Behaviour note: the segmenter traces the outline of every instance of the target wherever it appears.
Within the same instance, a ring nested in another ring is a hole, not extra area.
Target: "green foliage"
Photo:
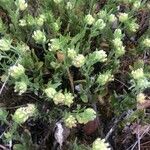
[[[27,107],[21,107],[17,109],[13,115],[8,113],[5,109],[0,109],[0,121],[8,125],[12,120],[12,129],[5,134],[5,139],[15,139],[14,132],[18,137],[17,129],[27,121],[30,117],[34,118],[38,112],[42,114],[38,109],[43,108],[43,104],[47,102],[50,107],[42,118],[49,116],[50,120],[56,122],[61,112],[61,116],[64,120],[66,126],[72,128],[79,124],[85,124],[95,119],[98,113],[93,106],[100,103],[99,96],[108,108],[104,108],[105,110],[113,108],[113,114],[118,115],[129,109],[135,109],[137,105],[136,97],[150,86],[150,68],[148,64],[149,59],[150,37],[150,29],[145,29],[143,34],[139,36],[141,30],[141,23],[137,15],[138,10],[150,11],[146,1],[139,2],[138,0],[109,0],[102,6],[95,0],[31,0],[27,1],[23,0],[0,0],[0,15],[4,14],[0,20],[0,73],[2,84],[6,85],[4,78],[8,78],[7,82],[10,87],[14,87],[14,92],[21,96],[25,96],[27,94],[36,95],[42,102],[37,101],[37,111],[33,113],[34,108],[28,112]],[[27,143],[31,143],[31,139],[29,135],[21,135],[21,144],[16,144],[13,149],[30,149]],[[66,112],[71,115],[66,118],[63,112]],[[124,8],[123,12],[119,9],[123,4]],[[79,147],[73,149],[83,149]],[[9,115],[9,121],[7,120]]]

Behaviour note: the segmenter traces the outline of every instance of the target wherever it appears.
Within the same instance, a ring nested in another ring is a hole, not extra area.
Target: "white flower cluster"
[[[5,51],[10,50],[11,46],[11,41],[5,38],[1,39],[0,40],[0,50]]]
[[[86,59],[84,56],[85,55],[80,54],[76,54],[78,53],[72,48],[68,48],[67,55],[67,57],[71,59],[72,60],[72,64],[76,67],[78,68],[82,67],[85,63]]]
[[[18,82],[15,82],[15,88],[14,86],[15,91],[14,89],[15,92],[19,92],[19,95],[21,95],[27,91],[27,86],[26,82],[22,81]]]
[[[52,0],[57,4],[58,4],[62,2],[62,0]]]
[[[49,45],[48,43],[49,49],[49,51],[54,51],[55,52],[60,49],[60,40],[58,39],[51,39]]]
[[[25,107],[21,107],[17,109],[12,117],[15,122],[19,124],[21,124],[27,121],[29,117],[30,117],[34,116],[36,112],[36,108],[34,104],[27,104],[27,106]]]
[[[94,23],[94,27],[97,29],[101,30],[105,28],[106,24],[103,20],[104,19],[99,19]]]
[[[71,115],[68,115],[65,119],[64,117],[64,122],[66,126],[66,127],[71,128],[76,127],[77,122],[74,116],[70,114]]]
[[[114,80],[114,79],[113,75],[109,72],[105,72],[107,73],[101,74],[99,75],[97,79],[97,83],[101,86],[103,86],[107,83]]]
[[[46,18],[42,13],[36,20],[37,25],[39,26],[43,26],[43,25],[46,20]]]
[[[127,13],[119,13],[119,21],[122,22],[126,22],[128,19],[129,18]]]
[[[96,50],[95,53],[94,51],[92,55],[95,56],[93,58],[93,62],[94,60],[98,62],[103,62],[107,61],[107,55],[105,51],[103,50],[98,50],[100,51]]]
[[[83,56],[85,55],[79,54],[73,59],[72,63],[75,67],[79,68],[83,66],[85,63],[86,58]]]
[[[16,2],[16,6],[20,9],[18,10],[24,11],[26,9],[28,5],[25,0],[17,0]]]
[[[111,150],[111,148],[109,148],[109,145],[110,144],[106,143],[105,139],[102,139],[98,138],[93,142],[92,146],[92,150]]]
[[[144,93],[139,93],[136,98],[137,102],[137,103],[141,104],[145,102],[146,95],[145,97]]]
[[[125,52],[125,47],[123,45],[123,41],[122,43],[121,36],[123,36],[119,34],[121,34],[121,30],[120,29],[116,29],[114,33],[114,37],[115,37],[113,41],[114,46],[115,50],[115,53],[117,57],[122,56]]]
[[[143,41],[143,45],[146,47],[150,48],[150,38],[145,38]]]
[[[90,14],[89,14],[85,16],[85,20],[86,24],[91,25],[95,22],[95,18]]]
[[[44,91],[48,98],[54,99],[53,100],[56,105],[58,105],[59,104],[68,106],[69,108],[73,102],[74,97],[73,96],[71,93],[64,93],[64,94],[61,92],[57,92],[54,88],[50,87],[44,90]]]
[[[131,73],[134,79],[137,80],[138,80],[144,77],[144,75],[143,68],[140,68],[136,70],[133,70]]]
[[[34,39],[36,43],[41,44],[45,43],[46,42],[46,38],[45,33],[39,30],[38,30],[34,31],[34,32],[32,36],[33,40]]]
[[[24,76],[25,70],[25,68],[20,64],[16,64],[18,65],[15,65],[11,67],[10,66],[9,72],[10,76],[16,79],[20,78],[23,74]]]

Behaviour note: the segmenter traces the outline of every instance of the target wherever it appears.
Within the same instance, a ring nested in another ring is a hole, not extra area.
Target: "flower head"
[[[103,86],[110,81],[113,81],[114,80],[113,75],[109,72],[105,72],[107,73],[101,74],[99,75],[97,79],[97,83],[101,86]]]
[[[146,95],[145,97],[144,93],[139,93],[136,98],[137,102],[140,104],[144,103],[145,101]]]
[[[37,43],[41,44],[46,42],[46,40],[45,33],[39,30],[38,30],[34,31],[34,32],[32,36],[36,43]]]
[[[77,52],[73,49],[68,48],[67,55],[69,58],[73,59],[77,56]]]
[[[105,142],[105,139],[102,139],[98,138],[93,142],[92,149],[93,150],[110,150],[109,145],[109,144]]]
[[[85,16],[85,21],[88,25],[92,25],[93,24],[95,20],[92,15],[89,14]]]
[[[37,19],[37,24],[38,26],[42,26],[44,23],[46,19],[44,15],[42,13]]]
[[[137,80],[144,77],[144,75],[143,68],[138,68],[140,69],[135,70],[134,69],[131,73],[134,79]]]
[[[11,41],[7,39],[3,38],[4,39],[0,39],[0,50],[5,51],[9,50],[11,47]]]
[[[54,98],[55,93],[56,95],[56,90],[54,88],[50,87],[49,87],[43,91],[46,93],[47,97],[52,98]]]
[[[103,62],[107,61],[107,55],[105,51],[104,50],[101,50],[93,52],[94,58],[93,59],[99,62]]]
[[[109,17],[109,22],[111,23],[117,20],[116,16],[114,14],[110,14]]]
[[[119,13],[119,20],[120,22],[124,22],[128,20],[128,14],[126,13]]]
[[[19,22],[19,26],[23,27],[27,25],[27,24],[26,20],[22,19],[20,19]]]
[[[23,11],[28,7],[26,6],[28,6],[25,0],[17,0],[16,4],[22,12]]]
[[[57,4],[58,4],[62,2],[62,0],[52,0]]]
[[[25,69],[22,65],[18,64],[19,65],[15,65],[11,67],[10,67],[9,71],[10,75],[11,76],[16,79],[20,77],[25,73]]]
[[[64,104],[68,106],[69,108],[70,106],[73,102],[74,97],[73,97],[71,93],[65,93],[64,95],[65,97]]]
[[[15,82],[15,88],[14,86],[15,91],[14,89],[15,92],[19,92],[19,95],[21,95],[27,91],[27,86],[26,82],[22,81],[18,82]]]
[[[53,98],[53,100],[56,105],[60,104],[64,104],[65,97],[63,93],[59,92],[55,94]]]
[[[102,19],[98,19],[95,23],[94,26],[95,28],[101,30],[105,28],[106,24]]]
[[[48,44],[49,47],[49,51],[56,51],[60,49],[60,40],[58,39],[51,39],[50,42],[52,42]]]
[[[145,38],[143,41],[143,45],[146,47],[150,48],[150,38]]]
[[[75,67],[79,68],[83,66],[85,62],[86,59],[85,58],[82,54],[78,54],[73,60],[73,62],[72,62]]]
[[[35,114],[36,110],[36,108],[34,104],[27,104],[27,106],[25,107],[21,107],[16,110],[13,116],[12,116],[14,121],[19,124],[21,124],[25,122],[25,120],[26,122],[28,118],[33,116]]]
[[[67,116],[65,119],[64,117],[64,122],[66,126],[66,127],[71,128],[76,127],[76,124],[77,122],[74,116],[72,115]]]

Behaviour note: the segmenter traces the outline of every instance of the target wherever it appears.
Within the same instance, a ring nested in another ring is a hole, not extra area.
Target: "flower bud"
[[[49,48],[49,51],[54,51],[54,52],[60,49],[60,43],[59,39],[51,39],[50,42],[52,42],[48,44]]]
[[[36,108],[34,104],[27,104],[27,106],[25,107],[21,107],[16,110],[13,116],[13,119],[16,123],[21,124],[27,121],[29,117],[31,117],[35,114],[36,110]]]
[[[71,128],[76,127],[76,124],[77,122],[74,116],[70,115],[68,117],[64,119],[64,124],[65,122],[66,127]]]
[[[106,24],[102,19],[98,19],[95,23],[94,26],[95,28],[101,30],[105,28]]]
[[[134,69],[131,73],[134,79],[137,80],[144,77],[144,75],[143,68],[138,68],[140,69],[135,70]]]
[[[58,4],[62,2],[62,0],[52,0],[57,4]]]
[[[67,2],[66,9],[71,10],[73,9],[73,4],[71,2]]]
[[[138,9],[139,9],[141,5],[141,1],[139,0],[138,0],[134,2],[133,5],[133,9],[137,10]]]
[[[128,19],[128,14],[126,13],[119,13],[119,21],[122,22],[126,22]]]
[[[107,73],[101,74],[99,75],[97,79],[97,83],[101,86],[103,86],[110,81],[113,81],[114,80],[113,75],[112,76],[110,72],[105,72]]]
[[[73,62],[72,62],[74,66],[78,68],[82,67],[85,63],[85,59],[86,61],[85,57],[81,54],[78,54],[73,60]]]
[[[143,44],[144,46],[150,48],[150,38],[146,38],[145,40],[144,38]]]
[[[132,22],[130,23],[129,24],[129,29],[130,31],[135,32],[139,29],[139,25],[137,23],[133,22]]]
[[[114,38],[116,39],[117,38],[118,39],[122,39],[122,35],[123,37],[121,29],[116,29],[114,33]]]
[[[19,95],[21,95],[27,91],[27,86],[26,82],[22,81],[20,82],[15,82],[14,92],[15,90],[15,92],[19,92]]]
[[[88,25],[92,25],[93,24],[95,20],[92,15],[89,14],[85,16],[85,21]]]
[[[98,17],[102,19],[105,19],[107,16],[107,12],[105,10],[101,10],[98,14]]]
[[[110,23],[112,23],[117,20],[116,16],[114,14],[110,14],[110,15],[108,19]]]
[[[68,48],[67,55],[69,58],[73,59],[77,56],[77,52],[73,49]]]
[[[36,32],[35,30],[32,36],[33,40],[34,39],[36,43],[41,44],[45,43],[46,41],[45,33],[39,30],[36,30]]]
[[[54,98],[55,93],[56,95],[56,90],[54,88],[50,87],[44,90],[45,94],[46,92],[47,97],[52,98]]]
[[[141,104],[145,102],[146,95],[145,97],[144,93],[139,93],[136,98],[137,102],[137,103]]]
[[[73,97],[71,93],[65,93],[64,96],[65,96],[64,105],[67,105],[69,108],[70,106],[73,102],[74,97]]]
[[[112,150],[109,148],[109,144],[105,142],[105,139],[102,139],[98,138],[93,142],[92,146],[92,150]]]
[[[122,44],[122,46],[116,47],[115,51],[115,55],[118,57],[119,57],[125,54],[125,48]]]
[[[10,76],[16,79],[20,78],[23,74],[24,76],[25,70],[25,69],[22,65],[18,64],[19,65],[15,65],[11,67],[10,68],[9,70]]]
[[[56,105],[60,104],[64,104],[65,96],[60,92],[59,92],[55,94],[53,100]]]
[[[0,39],[0,50],[5,51],[9,50],[11,47],[11,41],[4,38],[2,39]]]
[[[93,52],[94,58],[93,59],[100,62],[104,62],[107,61],[107,55],[105,51],[104,50],[101,50]]]
[[[19,22],[19,26],[22,26],[23,27],[27,25],[27,24],[26,20],[22,19],[20,19]]]
[[[44,23],[46,19],[44,15],[42,13],[37,19],[37,25],[39,26],[43,26]]]
[[[19,6],[19,10],[24,11],[27,7],[28,6],[25,0],[17,0],[16,4],[17,6],[18,8]]]
[[[123,44],[120,38],[115,38],[113,41],[114,47],[117,48],[122,46]]]

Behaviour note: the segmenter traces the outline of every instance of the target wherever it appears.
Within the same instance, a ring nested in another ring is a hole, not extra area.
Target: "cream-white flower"
[[[82,67],[85,63],[85,59],[86,60],[84,56],[85,55],[79,54],[73,59],[73,62],[72,62],[74,66],[78,68]]]
[[[145,38],[143,41],[143,45],[146,47],[150,48],[150,38]]]
[[[66,127],[71,128],[76,127],[76,124],[77,122],[74,116],[70,115],[68,117],[64,119],[64,124],[65,122]]]
[[[65,97],[63,93],[59,92],[55,94],[53,100],[56,105],[60,104],[64,104]]]
[[[110,14],[108,18],[109,22],[111,23],[117,20],[117,18],[114,14]]]
[[[21,95],[27,91],[27,86],[26,82],[22,81],[18,82],[15,82],[14,92],[15,90],[15,92],[19,92],[19,95]]]
[[[131,73],[134,79],[138,80],[139,79],[144,77],[144,75],[143,68],[140,68],[136,70],[133,70]]]
[[[45,33],[39,30],[36,30],[36,32],[35,30],[32,36],[32,37],[35,41],[37,43],[41,44],[46,42],[46,38]]]
[[[5,38],[1,39],[0,40],[0,50],[5,51],[9,50],[11,47],[11,41]]]
[[[128,20],[128,14],[126,13],[119,13],[119,20],[120,22],[124,22]]]
[[[13,116],[13,119],[16,123],[21,124],[25,122],[25,120],[26,122],[28,118],[33,116],[33,114],[34,116],[36,112],[36,108],[34,104],[27,104],[27,106],[25,107],[21,107],[16,110]]]
[[[106,25],[106,23],[101,19],[99,19],[95,22],[94,27],[100,30],[104,29]]]
[[[110,150],[109,145],[110,144],[106,143],[105,139],[102,139],[98,138],[93,142],[92,146],[92,150]]]
[[[85,16],[85,21],[88,25],[92,25],[93,24],[95,20],[92,15],[89,14]]]
[[[65,93],[64,95],[65,97],[64,104],[68,106],[69,108],[70,106],[73,102],[74,97],[73,96],[71,93]]]
[[[144,103],[145,101],[146,95],[145,97],[144,93],[139,93],[136,98],[137,102],[140,104]]]
[[[22,26],[23,27],[27,25],[27,24],[26,20],[22,19],[20,19],[19,22],[19,26]]]
[[[25,0],[17,0],[17,5],[21,11],[24,11],[27,7],[28,5]]]
[[[68,48],[67,55],[69,58],[73,59],[77,56],[77,52],[73,49]]]
[[[98,50],[100,51],[96,51],[93,53],[95,56],[95,58],[93,59],[100,61],[98,62],[103,62],[107,61],[107,55],[105,51],[103,50]]]
[[[22,65],[18,64],[19,65],[15,65],[11,67],[10,68],[9,70],[10,76],[16,79],[20,77],[25,73],[25,69]]]
[[[56,90],[54,89],[55,88],[49,87],[43,91],[46,93],[47,97],[52,98],[53,98],[56,93]]]
[[[58,4],[62,2],[62,0],[52,0],[57,4]]]

